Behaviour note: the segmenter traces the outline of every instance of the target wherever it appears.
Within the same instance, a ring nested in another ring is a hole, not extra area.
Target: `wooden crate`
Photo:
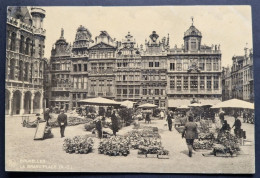
[[[169,159],[169,155],[158,155],[158,159]]]
[[[147,158],[157,158],[157,154],[147,154]]]
[[[137,154],[137,157],[140,158],[146,158],[148,156],[145,154]]]

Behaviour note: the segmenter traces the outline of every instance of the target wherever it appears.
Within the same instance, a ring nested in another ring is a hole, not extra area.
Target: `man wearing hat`
[[[49,119],[51,119],[50,113],[50,109],[48,108],[46,108],[44,114],[44,119],[47,123],[47,126],[49,126],[49,122],[48,124]]]
[[[57,120],[60,127],[61,138],[64,137],[65,128],[67,125],[67,116],[64,112],[64,109],[62,109],[60,114],[58,116]]]

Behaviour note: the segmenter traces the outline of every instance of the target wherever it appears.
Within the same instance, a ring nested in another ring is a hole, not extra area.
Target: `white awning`
[[[191,100],[193,99],[169,99],[168,102],[168,107],[171,108],[175,108],[179,107],[183,105],[186,105],[187,106],[191,104]],[[221,100],[215,99],[200,99],[198,100],[199,104],[204,105],[210,105],[212,106],[216,104],[221,102]]]

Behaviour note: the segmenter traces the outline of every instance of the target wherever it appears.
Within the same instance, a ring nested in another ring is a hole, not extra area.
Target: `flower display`
[[[92,138],[85,136],[76,136],[71,139],[72,138],[67,138],[64,140],[63,149],[68,153],[85,154],[86,154],[92,151],[93,146],[94,142]]]
[[[106,138],[100,141],[100,143],[98,149],[99,154],[103,154],[111,156],[126,156],[130,153],[129,148],[129,141],[124,137],[116,136],[118,137],[114,137]]]

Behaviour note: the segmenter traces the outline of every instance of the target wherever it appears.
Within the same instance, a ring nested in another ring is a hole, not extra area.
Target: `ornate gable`
[[[116,47],[112,45],[104,43],[105,42],[101,42],[97,44],[96,44],[88,49],[93,50],[108,49],[115,49]]]

